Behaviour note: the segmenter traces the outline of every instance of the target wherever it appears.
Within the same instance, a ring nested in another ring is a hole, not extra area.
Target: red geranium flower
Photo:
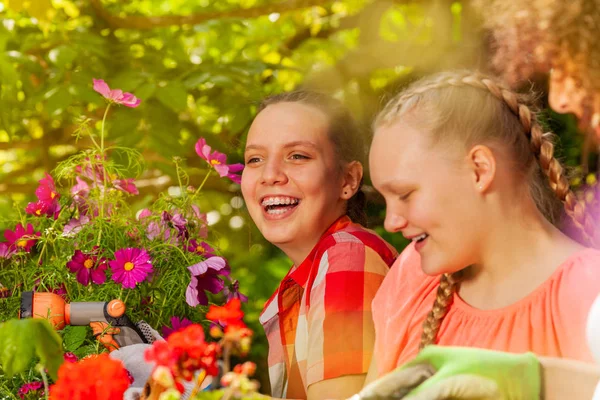
[[[50,400],[122,400],[124,393],[130,385],[127,372],[122,363],[118,360],[112,359],[106,353],[94,357],[88,358],[76,363],[66,362],[62,364],[58,372],[58,380],[50,389]]]

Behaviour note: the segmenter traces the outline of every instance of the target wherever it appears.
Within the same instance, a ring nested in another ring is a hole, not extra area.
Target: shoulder
[[[555,280],[553,287],[562,302],[591,303],[600,291],[600,251],[595,249],[585,249],[570,256],[557,270]]]

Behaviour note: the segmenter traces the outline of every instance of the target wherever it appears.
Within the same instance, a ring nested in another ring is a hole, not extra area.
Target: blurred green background
[[[481,28],[481,22],[468,1],[341,0],[337,1],[287,0],[0,0],[0,231],[14,227],[16,209],[23,210],[28,201],[33,201],[37,181],[60,161],[89,146],[85,139],[77,141],[73,135],[82,115],[99,124],[106,103],[92,89],[92,78],[103,79],[112,87],[130,91],[143,100],[138,109],[113,109],[110,119],[107,142],[137,148],[144,156],[147,168],[137,181],[141,195],[133,198],[140,209],[151,199],[177,184],[172,158],[181,156],[189,167],[190,183],[197,187],[206,172],[194,151],[195,141],[203,135],[212,147],[227,153],[229,162],[241,162],[245,135],[262,97],[302,86],[332,93],[344,101],[366,127],[386,96],[413,79],[438,70],[461,68],[486,70],[491,52],[489,34]],[[237,186],[215,177],[207,183],[203,199],[212,229],[211,235],[228,259],[244,293],[248,295],[247,320],[256,333],[252,357],[263,364],[266,353],[266,342],[258,321],[259,311],[291,264],[279,251],[265,242],[247,215]],[[551,126],[561,137],[563,160],[576,169],[575,182],[596,166],[595,147],[578,133],[574,118],[546,112],[551,118]],[[386,235],[381,227],[384,204],[368,186],[370,225],[400,250],[405,244],[401,237]],[[532,84],[543,94],[547,89],[547,76],[541,76]]]

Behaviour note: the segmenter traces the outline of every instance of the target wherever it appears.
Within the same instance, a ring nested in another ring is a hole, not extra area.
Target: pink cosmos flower
[[[20,398],[23,400],[28,393],[37,391],[44,388],[43,383],[44,382],[37,381],[28,383],[23,384],[17,393]]]
[[[76,273],[77,282],[87,287],[91,282],[98,285],[103,284],[106,280],[106,271],[107,267],[106,259],[97,255],[98,250],[96,246],[91,254],[86,254],[78,250],[76,250],[71,260],[66,265],[71,272]]]
[[[41,236],[39,232],[34,232],[33,226],[31,224],[27,224],[27,228],[23,227],[24,226],[20,223],[16,226],[14,231],[6,230],[4,234],[8,242],[8,246],[14,250],[22,249],[29,253],[37,241],[37,238]]]
[[[45,173],[45,177],[39,181],[40,185],[35,192],[36,195],[40,201],[48,202],[52,202],[56,199],[58,199],[59,195],[56,189],[54,179],[47,173]]]
[[[58,201],[60,196],[57,192],[53,178],[47,173],[45,173],[45,177],[39,181],[40,185],[35,191],[38,201],[29,203],[25,210],[29,214],[35,215],[37,216],[46,215],[50,217],[58,218],[58,214],[60,210],[60,205]]]
[[[171,327],[165,326],[162,329],[162,335],[165,340],[169,335],[182,329],[193,324],[193,322],[185,318],[181,319],[177,316],[173,316],[170,320],[171,320]]]
[[[224,275],[229,273],[226,261],[221,257],[211,257],[206,260],[188,267],[188,269],[192,274],[190,283],[186,290],[186,303],[194,308],[197,304],[208,305],[208,298],[205,292],[206,291],[216,294],[222,291],[224,287],[223,281],[218,275]]]
[[[207,258],[214,256],[215,254],[214,255],[215,250],[209,245],[205,242],[203,242],[203,241],[199,243],[194,239],[193,239],[188,242],[188,246],[187,249],[189,252],[193,252],[203,256]]]
[[[12,257],[15,253],[15,252],[14,248],[11,248],[7,242],[4,242],[0,243],[0,259],[8,259]]]
[[[234,182],[234,183],[241,184],[241,175],[237,174],[237,173],[241,172],[244,168],[243,164],[238,163],[236,164],[229,165],[229,171],[227,175],[227,179],[228,178]]]
[[[37,216],[46,215],[57,220],[60,209],[60,204],[56,201],[49,203],[42,201],[38,200],[37,202],[30,202],[25,209],[26,213]]]
[[[134,182],[134,178],[128,178],[124,179],[117,179],[112,182],[113,186],[117,189],[130,194],[134,195],[138,195],[140,193],[139,192]]]
[[[111,103],[120,104],[132,108],[137,108],[142,101],[136,97],[132,94],[127,92],[123,93],[123,91],[119,89],[115,89],[111,90],[110,88],[104,80],[93,79],[93,89],[107,99]]]
[[[63,236],[73,236],[77,233],[82,230],[83,226],[90,222],[90,218],[85,215],[81,215],[78,219],[74,218],[69,221],[63,228]]]
[[[126,248],[115,251],[115,259],[109,262],[113,274],[112,278],[115,282],[120,283],[125,288],[134,288],[139,283],[144,281],[149,274],[153,272],[153,268],[150,256],[144,249],[134,248]]]
[[[234,173],[239,172],[244,168],[243,164],[237,164],[229,165],[226,163],[227,159],[226,155],[217,151],[212,151],[212,148],[206,144],[206,140],[204,138],[200,138],[197,142],[195,146],[196,153],[203,159],[213,168],[216,170],[220,177],[226,177],[237,183],[241,180],[240,176]]]

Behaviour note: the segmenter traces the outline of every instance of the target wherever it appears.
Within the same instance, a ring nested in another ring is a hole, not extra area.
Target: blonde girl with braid
[[[592,354],[586,343],[585,329],[588,312],[600,289],[600,252],[573,241],[554,226],[563,211],[588,235],[589,245],[593,242],[593,227],[571,190],[560,162],[555,158],[552,134],[542,129],[528,98],[511,91],[495,79],[469,72],[439,73],[417,82],[390,100],[375,121],[375,134],[370,153],[371,176],[373,184],[386,200],[385,230],[400,233],[412,241],[395,263],[373,301],[376,336],[375,352],[376,376],[380,376],[413,359],[423,347],[430,345],[472,347],[511,353],[531,352],[540,357],[563,358],[592,363]]]

